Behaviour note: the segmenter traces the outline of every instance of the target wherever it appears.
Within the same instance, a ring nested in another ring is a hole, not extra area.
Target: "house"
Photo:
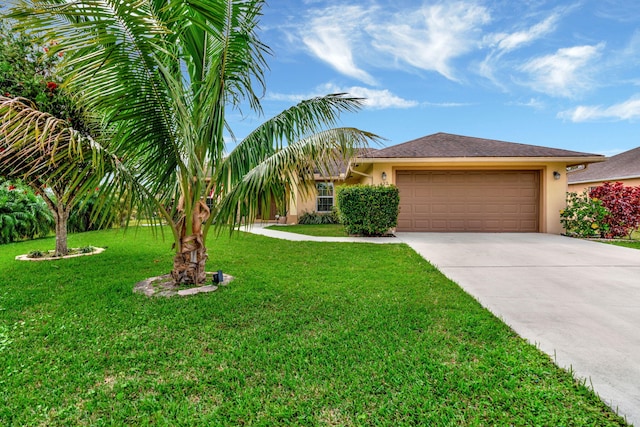
[[[356,183],[379,185],[394,184],[400,189],[400,209],[397,231],[457,232],[538,232],[558,234],[562,232],[559,213],[566,205],[567,178],[566,169],[605,160],[601,155],[442,133],[437,133],[383,149],[366,152],[351,161],[340,175],[325,179],[318,177],[316,183],[316,193],[306,198],[294,188],[286,222],[295,223],[298,216],[307,211],[328,211],[334,204],[334,185]]]
[[[596,187],[606,182],[615,182],[619,181],[628,186],[640,186],[640,147],[610,157],[605,162],[589,165],[584,168],[577,170],[568,173],[568,191],[572,192],[581,193],[589,188]]]

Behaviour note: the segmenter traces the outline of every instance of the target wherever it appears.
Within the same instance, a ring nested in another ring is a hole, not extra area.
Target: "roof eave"
[[[477,164],[478,163],[533,163],[537,164],[554,163],[565,163],[569,166],[591,163],[603,162],[607,159],[603,156],[573,156],[569,157],[429,157],[421,158],[399,157],[358,158],[352,163],[429,163],[433,164],[446,163]]]
[[[637,175],[632,175],[619,177],[603,178],[593,178],[585,179],[577,181],[573,181],[569,180],[568,184],[583,184],[599,182],[612,182],[625,180],[632,179],[640,179],[640,174],[635,174]],[[569,179],[572,176],[570,172],[568,175]]]

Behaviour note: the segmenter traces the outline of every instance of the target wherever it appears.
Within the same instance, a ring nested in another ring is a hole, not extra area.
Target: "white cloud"
[[[411,108],[417,106],[418,102],[411,100],[407,100],[395,95],[385,88],[381,90],[355,86],[350,88],[340,89],[336,88],[340,92],[345,92],[357,97],[365,98],[364,106],[372,109],[405,108]]]
[[[471,1],[457,1],[449,3],[439,3],[393,12],[376,6],[343,5],[312,10],[309,19],[298,24],[298,33],[303,44],[312,55],[327,63],[341,73],[370,85],[376,85],[375,78],[362,68],[364,63],[380,67],[394,67],[403,66],[437,72],[451,80],[458,80],[452,64],[453,60],[479,47],[481,43],[481,26],[491,21],[488,9]]]
[[[371,109],[410,108],[420,105],[417,101],[409,100],[400,97],[385,89],[372,89],[358,86],[346,87],[340,87],[329,83],[316,88],[312,93],[304,94],[288,94],[268,93],[265,99],[269,100],[293,102],[297,102],[314,97],[324,95],[328,93],[347,93],[352,96],[356,97],[365,98],[364,106]]]
[[[358,43],[359,36],[358,24],[362,22],[367,11],[358,6],[346,6],[341,8],[334,7],[324,10],[312,17],[310,21],[303,26],[300,31],[303,42],[313,55],[332,66],[339,72],[368,84],[375,84],[375,79],[368,73],[356,65],[353,55],[354,46]]]
[[[505,79],[503,72],[506,70],[514,70],[513,59],[509,60],[504,59],[508,54],[517,50],[533,44],[553,32],[557,30],[560,19],[574,7],[562,7],[550,12],[544,19],[528,27],[517,22],[514,31],[508,32],[495,32],[484,37],[483,42],[484,46],[489,48],[489,52],[485,58],[478,66],[478,73],[482,76],[490,80],[496,85],[506,90]]]
[[[589,90],[593,85],[590,75],[591,65],[600,55],[605,46],[604,42],[594,46],[586,45],[558,49],[555,54],[535,58],[520,67],[520,71],[530,74],[530,80],[527,84],[537,91],[553,96],[573,97],[581,92]]]
[[[545,108],[545,104],[540,99],[534,98],[530,98],[529,100],[524,102],[522,101],[518,101],[510,103],[510,105],[514,105],[516,106],[534,108],[532,109],[540,110]]]
[[[453,81],[458,79],[451,64],[452,60],[471,51],[477,46],[480,27],[491,20],[487,9],[470,2],[453,2],[424,6],[416,10],[409,10],[393,15],[389,20],[382,17],[367,27],[367,31],[373,39],[372,43],[373,47],[393,57],[397,60],[419,69],[434,71]]]
[[[626,120],[633,120],[640,119],[640,95],[637,95],[624,102],[607,107],[599,106],[579,106],[573,109],[561,112],[558,115],[559,118],[567,119],[576,122],[582,122],[604,120],[615,120],[619,121]]]
[[[485,42],[498,51],[502,53],[509,52],[531,43],[556,29],[560,14],[554,13],[542,21],[524,30],[516,31],[512,33],[495,33],[490,35],[485,38]]]

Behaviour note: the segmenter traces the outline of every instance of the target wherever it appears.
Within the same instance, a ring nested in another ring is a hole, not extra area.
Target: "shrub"
[[[608,232],[609,226],[605,221],[605,217],[610,213],[600,200],[590,198],[586,190],[582,194],[572,193],[567,193],[567,207],[560,212],[561,222],[565,230],[567,235],[577,237],[603,237]]]
[[[594,200],[600,201],[603,206],[607,208],[608,212],[603,221],[609,226],[604,236],[610,238],[614,237],[631,236],[631,233],[640,226],[640,187],[625,186],[620,182],[610,183],[608,182],[589,191],[589,196]]]
[[[339,224],[339,221],[335,210],[329,213],[307,212],[303,213],[300,217],[298,221],[299,224],[309,225],[326,224]]]
[[[338,203],[340,219],[344,225],[347,233],[371,236],[379,236],[388,233],[390,229],[396,226],[399,210],[399,189],[392,185],[375,186],[369,185],[357,185],[355,186],[343,186],[338,192]]]
[[[99,189],[96,189],[96,193],[92,194],[87,200],[76,205],[73,209],[69,217],[68,224],[68,232],[72,233],[90,231],[111,228],[118,220],[116,207],[103,204],[98,193]],[[98,210],[107,211],[98,218]]]
[[[54,222],[53,217],[43,199],[35,194],[32,189],[20,183],[6,182],[0,186],[0,243],[7,243],[24,239],[31,239],[38,236],[46,236],[53,228]]]
[[[41,258],[45,256],[45,253],[39,250],[32,250],[34,251],[30,251],[27,255],[28,258]]]

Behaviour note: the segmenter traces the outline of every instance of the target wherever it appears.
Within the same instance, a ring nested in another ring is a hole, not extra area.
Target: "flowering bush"
[[[593,189],[589,192],[589,196],[595,200],[599,200],[604,207],[608,210],[608,213],[603,220],[608,227],[605,237],[610,238],[614,237],[631,236],[631,233],[640,226],[640,187],[625,186],[620,182],[611,183],[607,182]]]
[[[609,214],[608,209],[603,205],[602,201],[589,197],[586,190],[582,194],[572,193],[567,193],[567,207],[560,212],[561,222],[565,230],[567,235],[577,237],[604,237],[608,234],[610,225],[604,220]]]
[[[52,40],[44,40],[34,35],[23,32],[13,27],[11,21],[4,19],[0,19],[0,93],[8,98],[21,97],[28,99],[35,104],[38,110],[49,113],[61,119],[68,120],[78,130],[85,130],[82,113],[70,95],[61,89],[62,78],[58,76],[57,69],[63,52],[59,50],[58,43]]]

